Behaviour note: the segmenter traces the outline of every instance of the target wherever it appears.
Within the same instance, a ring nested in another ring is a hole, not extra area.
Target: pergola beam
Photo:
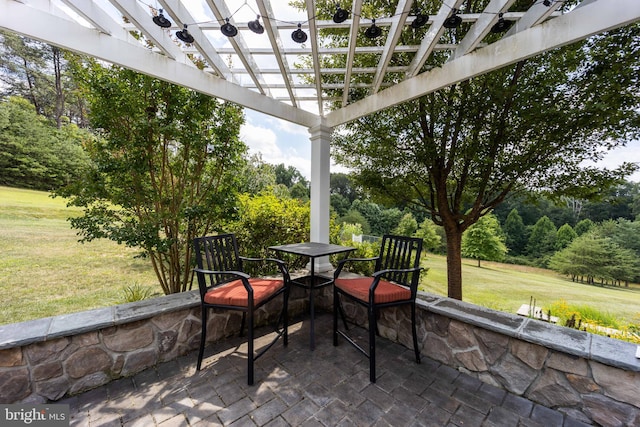
[[[60,18],[34,8],[30,8],[12,0],[0,0],[0,8],[4,11],[0,15],[0,28],[17,33],[79,53],[84,54],[115,64],[173,83],[187,87],[202,93],[236,103],[262,113],[307,127],[315,126],[319,121],[318,116],[275,100],[201,71],[195,67],[184,64],[153,52],[143,46],[138,46],[65,19]]]

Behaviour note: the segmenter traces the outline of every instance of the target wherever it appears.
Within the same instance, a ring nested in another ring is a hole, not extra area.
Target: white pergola
[[[437,10],[419,10],[424,1],[392,0],[396,12],[390,17],[365,17],[366,0],[342,1],[352,5],[342,23],[330,19],[337,10],[319,11],[314,0],[305,0],[306,12],[302,13],[288,6],[287,0],[0,0],[0,28],[150,75],[309,128],[311,148],[311,241],[329,242],[329,200],[330,138],[334,127],[549,50],[640,20],[640,0],[584,0],[570,11],[560,12],[561,0],[537,0],[525,11],[510,11],[515,0],[490,0],[481,13],[458,13],[467,3],[463,0],[436,0]],[[323,46],[318,37],[319,30],[336,28],[349,34],[349,45],[340,48]],[[456,44],[441,42],[449,20],[455,14],[469,28]],[[374,19],[382,34],[364,47],[356,45],[357,35],[371,27]],[[442,67],[425,70],[424,63],[435,52],[445,52],[449,59]],[[354,67],[356,55],[376,55],[378,66],[367,68]],[[324,57],[338,54],[346,59],[344,68],[326,68]],[[421,33],[420,45],[400,44],[402,31]],[[506,31],[487,37],[501,18],[512,26]],[[393,54],[409,55],[411,62],[403,66],[392,65]],[[364,99],[350,103],[350,88],[369,93]],[[325,84],[320,75],[335,74],[337,83]],[[222,30],[238,33],[233,37],[224,36]],[[296,30],[299,42],[294,41],[292,35]],[[131,32],[143,35],[143,42]],[[425,25],[416,28],[420,18]],[[205,66],[197,67],[194,59]]]

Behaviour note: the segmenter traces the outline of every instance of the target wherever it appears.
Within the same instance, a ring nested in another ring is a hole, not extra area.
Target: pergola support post
[[[311,145],[311,186],[310,241],[326,243],[329,243],[330,195],[330,147],[331,135],[333,128],[321,123],[317,125],[309,128]],[[332,266],[328,257],[316,258],[315,265],[316,272],[321,272],[331,270]]]

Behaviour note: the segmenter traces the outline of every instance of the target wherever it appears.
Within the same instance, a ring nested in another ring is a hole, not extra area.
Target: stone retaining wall
[[[560,410],[579,420],[606,426],[640,425],[640,364],[635,357],[636,345],[476,306],[442,297],[421,293],[418,303],[418,335],[423,355],[543,405]],[[114,379],[134,374],[158,363],[170,360],[197,349],[199,343],[200,321],[199,298],[194,291],[129,304],[16,324],[0,326],[0,403],[55,401],[68,394],[73,394],[102,385]],[[409,309],[383,310],[379,323],[380,335],[412,348]],[[220,312],[210,316],[208,341],[216,341],[238,333],[239,315]],[[294,315],[307,309],[304,290],[293,288],[290,302],[290,313]],[[359,307],[347,304],[344,311],[359,323],[366,324],[365,312]],[[332,301],[330,288],[325,288],[316,299],[319,308],[329,309]],[[259,319],[264,324],[268,313],[278,313],[277,300],[262,310]]]
[[[551,324],[542,321],[495,311],[458,301],[421,293],[418,303],[418,334],[421,347],[421,354],[476,377],[484,382],[497,386],[545,406],[559,410],[586,423],[607,426],[640,426],[640,362],[635,356],[637,345]],[[409,309],[383,310],[379,322],[380,334],[412,349]],[[362,309],[351,306],[344,309],[366,326],[366,313]]]

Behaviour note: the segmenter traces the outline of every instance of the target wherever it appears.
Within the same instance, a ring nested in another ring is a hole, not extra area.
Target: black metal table
[[[333,282],[333,279],[328,279],[320,280],[315,274],[315,258],[354,251],[356,248],[332,244],[316,242],[299,243],[271,246],[268,249],[278,252],[288,253],[296,255],[308,257],[310,260],[310,275],[292,280],[292,284],[309,289],[310,319],[310,346],[311,350],[315,350],[314,313],[314,300],[313,291],[315,289],[329,285]]]

